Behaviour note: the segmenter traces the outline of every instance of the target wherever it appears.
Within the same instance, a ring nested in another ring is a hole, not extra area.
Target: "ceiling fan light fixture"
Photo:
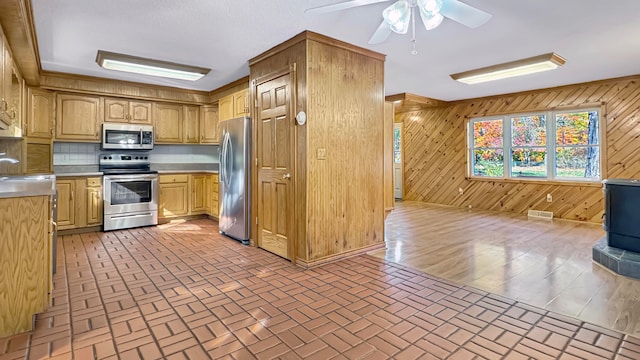
[[[421,6],[420,11],[420,15],[426,30],[430,30],[434,29],[440,25],[444,19],[444,18],[441,14],[437,12],[433,13],[429,13],[425,11],[424,11]]]
[[[417,0],[417,4],[421,11],[425,11],[429,13],[439,13],[441,8],[443,4],[443,0]]]
[[[385,21],[390,27],[393,32],[400,34],[406,34],[408,30],[410,22],[411,12],[411,6],[408,1],[404,0],[400,0],[388,7],[383,11],[383,17]]]
[[[463,72],[449,75],[454,80],[468,84],[473,84],[502,79],[556,69],[566,63],[565,59],[555,53],[549,53],[528,58]]]
[[[96,59],[96,63],[100,66],[105,69],[169,78],[183,80],[196,81],[208,74],[211,69],[175,63],[165,61],[157,60],[98,50]]]

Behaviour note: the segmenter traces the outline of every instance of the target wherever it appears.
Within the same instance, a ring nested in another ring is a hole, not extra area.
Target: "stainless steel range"
[[[158,172],[150,170],[149,153],[106,153],[100,155],[99,168],[103,173],[104,209],[104,231],[154,225],[158,224]]]

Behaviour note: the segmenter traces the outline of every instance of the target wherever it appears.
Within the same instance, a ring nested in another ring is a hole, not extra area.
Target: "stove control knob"
[[[145,156],[144,159],[147,160],[148,158],[149,157]]]
[[[107,158],[107,156],[105,156],[102,158],[106,160]]]
[[[136,155],[135,160],[138,160],[138,157]]]
[[[111,160],[113,158],[110,156],[107,158]]]

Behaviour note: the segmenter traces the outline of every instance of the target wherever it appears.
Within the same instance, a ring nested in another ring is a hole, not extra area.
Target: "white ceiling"
[[[427,32],[418,18],[416,22],[418,55],[411,55],[410,35],[393,34],[382,44],[368,46],[367,41],[382,20],[381,13],[392,1],[325,14],[307,15],[305,9],[344,1],[342,0],[63,0],[32,0],[42,67],[46,70],[210,91],[249,74],[247,60],[305,30],[310,30],[387,55],[385,66],[385,87],[387,95],[406,92],[442,100],[466,99],[630,75],[640,74],[640,0],[462,0],[493,15],[491,20],[479,28],[471,29],[447,19],[436,29]],[[102,70],[95,62],[97,49],[211,68],[210,74],[197,82],[180,81]],[[476,85],[467,85],[450,80],[449,74],[537,55],[554,51],[568,61],[558,70]]]

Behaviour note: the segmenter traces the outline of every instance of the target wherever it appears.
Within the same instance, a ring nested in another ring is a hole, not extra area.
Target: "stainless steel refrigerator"
[[[250,142],[251,134],[250,127],[251,121],[249,117],[242,117],[220,122],[220,136],[219,187],[219,225],[220,233],[240,241],[244,244],[249,244],[249,233],[250,179],[249,175],[250,163]]]

